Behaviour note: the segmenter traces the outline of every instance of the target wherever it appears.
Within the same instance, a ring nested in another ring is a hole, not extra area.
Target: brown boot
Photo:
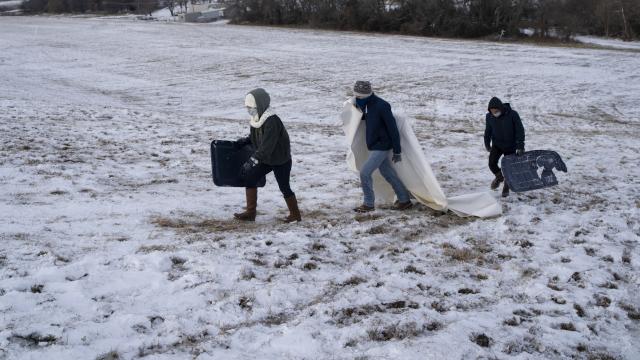
[[[501,172],[497,174],[496,174],[494,179],[491,184],[491,190],[496,190],[504,180],[503,174]]]
[[[289,215],[285,218],[282,220],[286,223],[298,222],[301,221],[301,215],[300,211],[298,207],[298,203],[295,195],[285,198],[285,201],[289,211]]]
[[[509,190],[510,192],[508,184],[505,181],[502,192],[502,197],[508,197],[509,195]]]
[[[413,207],[413,204],[410,200],[406,202],[395,201],[393,209],[395,210],[402,211],[407,210]]]
[[[246,188],[246,210],[241,213],[235,213],[234,216],[236,219],[244,221],[255,221],[256,216],[257,202],[257,188]]]
[[[363,204],[358,207],[354,208],[353,210],[358,213],[366,213],[374,211],[375,209],[374,207],[370,207],[366,205]]]

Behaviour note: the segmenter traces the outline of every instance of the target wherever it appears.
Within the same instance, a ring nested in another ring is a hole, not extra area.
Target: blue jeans
[[[375,196],[373,188],[373,183],[372,174],[377,168],[388,183],[391,185],[399,201],[404,203],[410,201],[410,195],[402,182],[393,168],[389,156],[389,151],[370,151],[370,155],[368,159],[364,164],[360,172],[360,176],[361,184],[364,195],[364,205],[371,207],[374,207],[375,201]]]

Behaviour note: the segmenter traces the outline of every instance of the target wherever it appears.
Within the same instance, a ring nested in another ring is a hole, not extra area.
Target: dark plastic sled
[[[515,192],[522,192],[550,187],[558,184],[557,178],[553,172],[554,168],[560,171],[567,172],[567,168],[565,164],[558,153],[548,150],[535,150],[527,152],[520,156],[510,155],[503,157],[501,162],[503,174],[506,182],[511,190]]]
[[[245,187],[245,182],[241,175],[242,165],[250,158],[254,151],[251,145],[247,145],[241,148],[238,148],[235,141],[215,140],[211,142],[211,151],[212,173],[214,184],[221,187]],[[258,181],[258,187],[263,187],[266,183],[265,176]]]

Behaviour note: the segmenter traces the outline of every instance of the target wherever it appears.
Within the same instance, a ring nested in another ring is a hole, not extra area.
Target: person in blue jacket
[[[498,97],[493,97],[490,101],[488,107],[488,112],[486,115],[486,126],[484,134],[484,142],[486,150],[490,153],[489,158],[489,167],[495,177],[491,184],[491,189],[496,190],[504,180],[504,177],[498,163],[501,156],[515,154],[519,156],[523,154],[525,150],[525,131],[521,120],[518,113],[512,109],[509,103],[503,103]],[[505,181],[502,193],[503,198],[509,196],[509,188]]]
[[[375,207],[375,197],[373,186],[372,174],[377,169],[394,190],[398,199],[393,208],[399,210],[405,210],[412,207],[409,193],[394,169],[391,162],[396,163],[402,161],[400,135],[389,103],[374,94],[370,82],[366,81],[357,81],[354,87],[355,104],[362,112],[362,121],[365,121],[366,129],[366,142],[369,153],[369,157],[360,170],[360,177],[364,198],[363,204],[353,210],[362,213],[373,211]]]

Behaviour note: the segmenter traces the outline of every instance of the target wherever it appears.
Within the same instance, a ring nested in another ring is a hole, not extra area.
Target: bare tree
[[[181,12],[186,13],[188,12],[188,0],[177,0],[178,4],[180,8]],[[183,9],[184,6],[184,11]]]
[[[165,0],[165,4],[168,9],[169,10],[172,17],[175,16],[174,11],[177,4],[177,0]]]
[[[629,26],[626,15],[625,14],[625,8],[624,3],[623,1],[619,1],[620,10],[623,26],[623,38],[626,40],[631,40],[631,35],[629,30]]]

